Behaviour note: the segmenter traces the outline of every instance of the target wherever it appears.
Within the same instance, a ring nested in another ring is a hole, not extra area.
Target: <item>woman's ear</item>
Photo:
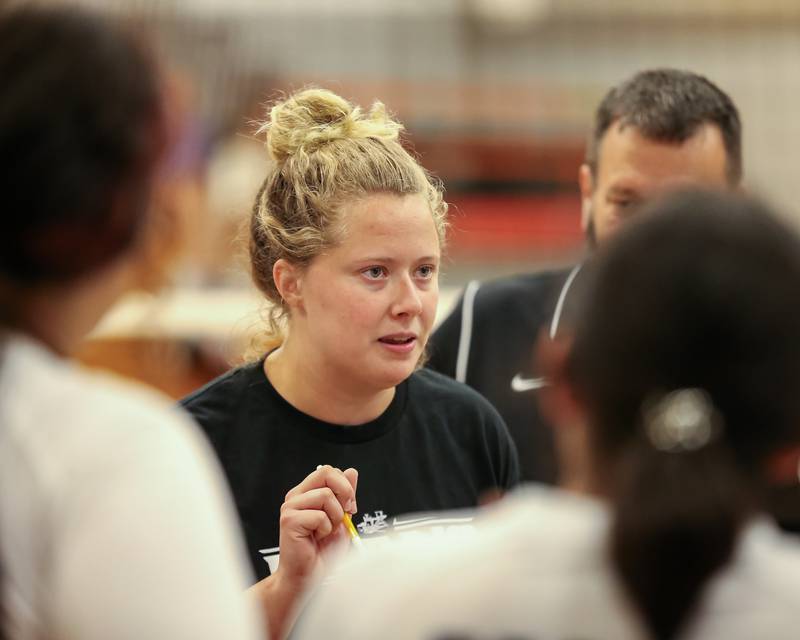
[[[800,445],[791,445],[785,447],[773,454],[767,459],[766,466],[766,475],[771,484],[780,486],[797,485],[800,480]]]
[[[583,163],[579,170],[579,185],[581,196],[581,228],[585,234],[592,223],[592,199],[594,192],[594,178],[591,169],[588,164]]]
[[[558,484],[561,488],[582,493],[592,493],[592,462],[586,417],[583,407],[576,394],[567,374],[567,365],[572,344],[572,338],[568,335],[560,334],[552,340],[544,329],[540,333],[536,348],[536,357],[539,370],[547,380],[547,384],[539,392],[539,408],[546,422],[552,426],[558,466]]]
[[[273,279],[278,292],[285,305],[292,309],[302,308],[302,268],[282,258],[276,261],[273,267]]]

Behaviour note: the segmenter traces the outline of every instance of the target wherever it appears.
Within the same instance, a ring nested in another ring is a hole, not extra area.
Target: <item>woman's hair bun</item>
[[[338,140],[373,138],[395,140],[404,126],[390,118],[382,102],[375,102],[368,112],[364,113],[359,106],[355,106],[333,92],[322,89],[306,89],[272,105],[269,119],[258,131],[267,131],[267,147],[272,158],[280,164],[300,152],[311,153],[327,143]]]

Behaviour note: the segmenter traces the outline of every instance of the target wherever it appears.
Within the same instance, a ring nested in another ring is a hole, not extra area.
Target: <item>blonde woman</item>
[[[256,362],[231,371],[182,401],[208,434],[226,470],[247,540],[247,549],[257,576],[263,578],[276,570],[280,547],[279,523],[315,531],[313,538],[293,537],[293,542],[310,544],[307,557],[314,558],[317,544],[340,536],[343,511],[351,512],[363,538],[371,539],[398,524],[400,514],[476,506],[483,493],[511,488],[518,480],[516,450],[498,413],[479,394],[441,375],[419,368],[436,313],[439,273],[447,210],[440,187],[397,140],[403,126],[389,117],[380,102],[366,112],[328,91],[310,88],[274,105],[264,126],[272,164],[252,211],[250,251],[253,280],[273,307],[270,336],[276,346]],[[308,567],[300,563],[281,569],[303,574]]]

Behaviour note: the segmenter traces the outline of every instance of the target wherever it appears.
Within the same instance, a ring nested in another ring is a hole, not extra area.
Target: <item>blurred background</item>
[[[111,13],[151,39],[163,57],[179,143],[170,159],[156,205],[170,209],[171,226],[152,230],[162,240],[143,291],[127,297],[106,317],[82,351],[83,360],[153,384],[177,398],[239,361],[260,322],[261,302],[250,286],[241,229],[266,168],[266,151],[254,134],[270,99],[310,84],[327,87],[364,106],[379,98],[406,124],[408,140],[426,166],[444,180],[451,209],[452,232],[443,274],[441,318],[467,280],[574,263],[583,252],[576,178],[595,107],[609,87],[644,67],[671,66],[702,72],[730,94],[740,109],[744,126],[745,184],[780,207],[794,221],[800,224],[800,212],[795,202],[795,174],[800,166],[800,124],[794,113],[800,101],[800,1],[784,0],[496,0],[85,0],[78,2]]]

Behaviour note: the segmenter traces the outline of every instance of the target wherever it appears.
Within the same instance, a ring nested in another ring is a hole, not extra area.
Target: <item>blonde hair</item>
[[[253,282],[272,304],[267,317],[268,327],[263,346],[279,344],[282,339],[281,322],[288,314],[273,280],[273,268],[277,260],[284,259],[302,267],[326,249],[335,246],[340,237],[339,213],[343,204],[376,193],[391,193],[399,196],[422,194],[428,202],[441,246],[445,240],[447,207],[440,182],[434,178],[404,149],[398,138],[404,126],[390,117],[382,103],[376,101],[367,113],[329,90],[306,89],[274,104],[258,133],[267,133],[267,147],[273,163],[255,200],[250,221],[250,260]]]

